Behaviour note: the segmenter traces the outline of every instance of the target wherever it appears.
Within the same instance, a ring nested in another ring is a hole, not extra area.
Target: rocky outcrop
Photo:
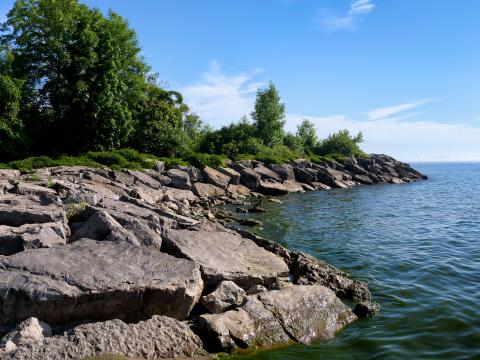
[[[115,318],[130,320],[138,320],[155,314],[166,315],[179,319],[185,319],[199,299],[203,289],[203,284],[198,266],[191,261],[180,259],[146,248],[125,243],[99,242],[92,240],[80,240],[72,244],[55,248],[30,250],[0,259],[0,325],[8,325],[35,316],[51,324],[65,324],[77,321],[94,320],[105,320]]]
[[[235,349],[259,346],[268,347],[296,342],[303,343],[309,343],[315,340],[324,340],[333,338],[336,333],[357,318],[352,311],[338,299],[332,291],[320,285],[313,286],[294,286],[281,290],[276,290],[248,296],[245,304],[240,308],[220,314],[206,315],[201,315],[198,325],[199,332],[204,338],[215,350],[228,351]]]
[[[76,360],[94,356],[107,355],[127,356],[132,358],[159,359],[194,357],[206,354],[200,338],[192,332],[186,324],[165,316],[153,316],[151,319],[134,324],[127,324],[120,320],[115,320],[81,325],[59,336],[47,337],[27,347],[21,347],[4,355],[1,359],[10,360]]]
[[[274,242],[242,230],[224,226],[229,223],[259,226],[261,222],[242,214],[233,214],[218,206],[228,203],[250,212],[265,211],[261,201],[282,201],[268,197],[291,193],[385,183],[401,184],[427,178],[409,166],[384,155],[373,155],[366,159],[347,159],[341,162],[330,160],[315,164],[304,159],[281,165],[268,165],[252,160],[237,161],[226,167],[198,169],[192,166],[176,166],[166,169],[163,162],[157,162],[154,168],[143,171],[97,169],[85,167],[58,167],[35,170],[33,175],[22,175],[17,171],[0,171],[0,334],[8,333],[0,347],[0,357],[10,359],[74,359],[110,353],[151,359],[202,355],[205,348],[211,351],[222,351],[253,346],[275,346],[330,338],[339,330],[359,317],[371,316],[379,310],[365,283],[350,278],[348,274],[306,254],[291,251]],[[354,308],[353,313],[340,299],[346,299]],[[52,325],[56,336],[50,336],[48,324]]]
[[[280,258],[258,246],[252,241],[232,232],[175,230],[167,231],[163,240],[162,250],[175,256],[191,260],[201,267],[202,275],[207,289],[214,289],[221,281],[228,280],[232,281],[244,289],[247,289],[258,284],[267,286],[276,282],[279,277],[288,276],[289,270],[284,261]]]

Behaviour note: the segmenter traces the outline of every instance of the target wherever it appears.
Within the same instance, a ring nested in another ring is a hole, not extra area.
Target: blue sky
[[[252,110],[256,90],[271,79],[276,84],[287,107],[287,128],[292,130],[303,117],[313,120],[321,137],[343,128],[364,132],[366,141],[364,147],[367,151],[388,153],[404,160],[480,160],[480,23],[480,0],[441,1],[437,0],[184,0],[83,0],[87,4],[107,11],[110,7],[128,19],[138,34],[146,59],[171,88],[183,91],[189,104],[205,121],[216,127],[235,121]],[[0,19],[8,11],[14,0],[2,0],[0,4]]]

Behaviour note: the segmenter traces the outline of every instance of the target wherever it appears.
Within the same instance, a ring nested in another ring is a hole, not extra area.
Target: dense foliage
[[[180,93],[163,88],[140,54],[141,50],[135,33],[122,17],[111,11],[106,15],[75,0],[17,0],[0,29],[0,161],[10,162],[8,166],[23,169],[64,164],[140,168],[155,158],[168,158],[167,163],[190,163],[197,166],[218,166],[228,159],[254,158],[268,162],[282,162],[305,156],[314,159],[330,154],[365,156],[358,146],[363,140],[361,133],[352,137],[348,131],[339,131],[321,142],[317,137],[313,123],[305,119],[298,127],[296,133],[285,133],[285,107],[274,84],[270,82],[266,88],[258,90],[251,122],[247,117],[215,131],[204,126],[198,116],[191,112]],[[152,154],[148,159],[142,153]],[[29,156],[26,160],[14,161]]]

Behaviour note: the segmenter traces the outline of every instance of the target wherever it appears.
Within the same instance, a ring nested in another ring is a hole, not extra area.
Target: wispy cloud
[[[416,108],[420,106],[434,101],[433,99],[426,99],[408,103],[398,105],[380,108],[374,109],[365,113],[369,120],[380,120],[405,111]],[[412,117],[411,113],[403,116],[404,117]]]
[[[205,121],[214,127],[218,127],[240,119],[243,115],[247,115],[252,111],[254,104],[256,92],[258,88],[262,87],[267,83],[257,79],[261,73],[261,69],[256,69],[250,72],[232,75],[225,74],[217,61],[213,61],[207,71],[201,75],[201,80],[191,85],[185,87],[181,90],[187,102],[193,110],[199,114]]]
[[[337,115],[322,117],[309,114],[287,114],[286,130],[295,131],[297,126],[303,119],[307,118],[314,122],[320,137],[327,137],[330,133],[343,129],[348,129],[353,132],[363,131],[366,142],[361,146],[368,152],[380,152],[389,154],[405,161],[424,160],[480,160],[480,148],[477,143],[480,136],[480,126],[476,123],[454,119],[449,123],[442,123],[429,119],[427,111],[410,111],[433,101],[431,98],[414,102],[370,110],[355,116]],[[257,80],[261,72],[257,70],[239,74],[227,74],[223,72],[217,62],[213,62],[197,83],[183,88],[187,103],[198,113],[205,122],[217,128],[237,120],[244,114],[250,114],[254,106],[256,89],[265,86],[266,82]]]
[[[321,25],[325,27],[327,30],[334,31],[353,28],[364,16],[370,13],[375,9],[375,5],[372,0],[356,0],[351,3],[348,12],[341,16],[331,14],[325,11],[321,13],[320,20]]]

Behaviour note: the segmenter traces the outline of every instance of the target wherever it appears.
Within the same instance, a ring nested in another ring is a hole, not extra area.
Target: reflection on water
[[[264,351],[242,355],[242,359],[480,359],[480,164],[418,164],[417,168],[430,176],[430,180],[413,184],[397,185],[383,185],[291,195],[283,198],[284,204],[263,203],[269,213],[254,215],[265,224],[258,232],[263,236],[272,239],[292,249],[305,251],[349,272],[355,277],[368,282],[374,297],[383,306],[376,318],[359,321],[342,332],[332,341],[306,346],[301,345],[270,351]]]

